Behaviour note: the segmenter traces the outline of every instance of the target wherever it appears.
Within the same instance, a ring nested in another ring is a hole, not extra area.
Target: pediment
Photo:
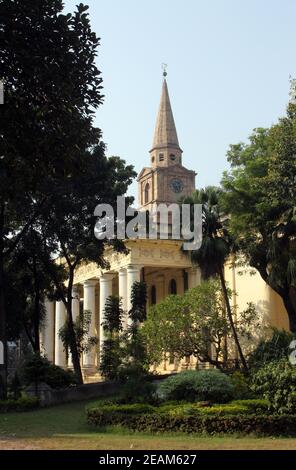
[[[144,177],[145,176],[152,172],[154,170],[150,167],[144,167],[140,172],[138,175],[137,180],[138,181]]]

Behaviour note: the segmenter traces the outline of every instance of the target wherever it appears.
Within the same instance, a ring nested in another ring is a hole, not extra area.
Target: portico
[[[72,306],[74,322],[81,311],[89,312],[91,318],[89,332],[89,336],[98,338],[98,344],[83,354],[82,361],[82,368],[85,376],[91,376],[97,373],[100,357],[100,352],[104,339],[104,331],[102,326],[106,301],[111,295],[117,295],[121,298],[123,308],[125,312],[124,327],[128,326],[128,317],[127,313],[131,308],[131,294],[133,283],[144,279],[147,285],[147,307],[161,300],[166,296],[174,293],[183,294],[185,290],[196,285],[199,281],[198,271],[192,267],[190,258],[181,251],[181,242],[170,240],[128,240],[126,244],[129,251],[128,254],[115,253],[110,249],[106,251],[106,258],[110,266],[110,270],[102,270],[94,263],[83,265],[76,272],[73,290]],[[46,304],[46,319],[42,335],[42,349],[49,359],[61,367],[72,367],[71,358],[68,359],[59,335],[60,328],[64,325],[66,318],[66,311],[62,302],[48,302]]]

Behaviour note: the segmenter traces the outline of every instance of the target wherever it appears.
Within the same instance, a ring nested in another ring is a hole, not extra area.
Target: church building
[[[129,311],[131,307],[131,289],[134,282],[142,280],[146,281],[148,294],[147,307],[157,303],[170,294],[183,294],[186,290],[197,286],[200,281],[199,268],[191,263],[190,252],[182,251],[182,240],[171,239],[130,239],[125,242],[129,250],[129,254],[116,253],[110,248],[106,249],[105,256],[109,263],[109,270],[103,270],[94,263],[85,264],[78,269],[75,276],[75,284],[73,290],[73,313],[74,321],[81,309],[91,311],[90,337],[97,336],[99,343],[83,354],[82,367],[85,380],[90,381],[98,380],[99,350],[104,338],[102,324],[106,299],[111,295],[117,295],[121,297],[124,310]],[[163,203],[168,205],[179,201],[181,197],[190,195],[195,191],[196,172],[183,166],[183,153],[179,143],[167,86],[166,73],[164,73],[160,103],[156,123],[152,147],[150,151],[149,166],[142,169],[138,176],[138,205],[141,210],[151,210],[152,205]],[[259,274],[253,274],[247,268],[242,274],[229,263],[225,268],[225,276],[229,286],[234,292],[232,300],[235,313],[245,309],[248,302],[253,302],[258,310],[263,331],[266,325],[288,329],[288,318],[281,299],[261,278]],[[41,337],[42,349],[50,361],[64,368],[71,367],[71,360],[67,358],[58,332],[67,319],[63,302],[47,302],[46,306],[46,318]],[[172,356],[162,366],[162,370],[169,372],[196,366],[195,359],[186,358],[178,364]]]

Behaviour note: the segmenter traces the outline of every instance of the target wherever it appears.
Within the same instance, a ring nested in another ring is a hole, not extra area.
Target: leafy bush
[[[125,383],[122,387],[121,391],[120,400],[123,403],[134,403],[132,402],[143,403],[155,404],[158,402],[157,389],[156,385],[150,382],[148,382],[143,378],[132,378]]]
[[[10,379],[8,383],[8,391],[9,397],[12,397],[14,401],[15,400],[19,399],[21,396],[21,392],[22,388],[21,383],[19,377],[19,376],[15,371],[15,373]]]
[[[87,411],[87,420],[89,424],[101,427],[113,425],[120,425],[139,432],[172,432],[197,433],[206,433],[210,434],[223,433],[249,433],[261,435],[261,434],[273,436],[284,435],[296,435],[296,416],[290,415],[241,415],[241,414],[226,416],[212,415],[214,416],[198,416],[194,415],[182,416],[172,416],[166,413],[154,413],[152,412],[136,414],[111,412],[100,408],[92,408]]]
[[[251,368],[259,368],[268,363],[279,360],[283,358],[287,358],[291,352],[289,346],[292,340],[296,338],[295,334],[282,330],[273,329],[273,333],[271,338],[267,339],[262,339],[259,343],[255,350],[251,354],[249,358],[249,364]]]
[[[31,397],[23,396],[15,400],[12,399],[0,401],[0,413],[15,412],[21,412],[30,411],[37,408],[39,405],[39,399],[36,397]]]
[[[54,389],[65,388],[71,385],[76,383],[75,375],[71,371],[67,371],[57,366],[52,364],[45,358],[39,355],[35,354],[29,356],[25,361],[23,365],[20,373],[22,380],[25,385],[29,385],[33,383],[37,384],[41,382],[45,382]]]
[[[269,412],[269,408],[270,408],[269,402],[265,399],[249,399],[245,400],[238,400],[232,401],[229,405],[243,406],[247,411],[247,413],[252,414],[252,413],[257,414],[265,414]]]
[[[136,415],[143,414],[154,413],[158,410],[151,405],[147,404],[135,403],[133,404],[110,404],[101,406],[97,408],[92,407],[88,409],[88,411],[95,410],[99,409],[103,413],[126,415]]]
[[[249,382],[247,378],[242,372],[236,371],[231,375],[231,379],[234,389],[234,397],[239,400],[250,399],[253,397],[254,393],[251,389]]]
[[[296,368],[290,364],[288,360],[282,358],[281,360],[268,363],[252,374],[252,389],[258,394],[267,400],[270,404],[271,409],[279,413],[296,413]]]
[[[199,401],[209,401],[219,403],[225,403],[231,400],[234,394],[234,389],[231,380],[228,376],[217,370],[205,370],[201,371],[184,371],[174,376],[170,376],[161,383],[158,390],[160,397],[164,400],[185,400],[190,402]]]

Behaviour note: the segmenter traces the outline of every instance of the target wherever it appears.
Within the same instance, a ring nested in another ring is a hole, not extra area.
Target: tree
[[[73,323],[73,328],[76,342],[76,346],[78,354],[80,360],[83,352],[87,352],[98,343],[98,339],[95,337],[90,337],[89,332],[91,321],[91,317],[92,313],[86,310],[85,311],[81,311]],[[68,324],[68,319],[63,327],[59,331],[59,335],[63,343],[65,351],[69,351],[71,343],[71,330]]]
[[[200,363],[208,362],[218,368],[226,367],[226,359],[223,355],[224,351],[223,343],[226,335],[231,335],[232,331],[231,326],[225,314],[224,294],[219,280],[213,278],[203,282],[198,286],[186,292],[184,296],[174,295],[169,296],[159,303],[149,309],[147,319],[142,329],[142,333],[146,342],[150,364],[161,362],[165,353],[170,353],[181,359],[187,356],[195,356]],[[241,314],[243,320],[236,326],[240,336],[246,336],[250,332],[246,326],[254,321],[255,313],[254,307],[249,305],[247,310]]]
[[[93,112],[102,102],[100,73],[95,63],[99,40],[91,29],[85,6],[80,4],[74,14],[62,15],[63,5],[62,0],[32,0],[25,2],[18,0],[2,0],[0,4],[0,51],[1,77],[5,85],[5,103],[1,106],[0,123],[0,315],[0,338],[6,350],[6,304],[5,295],[8,289],[5,270],[5,266],[20,241],[40,214],[49,213],[52,203],[52,195],[60,194],[64,195],[69,187],[65,182],[71,176],[83,171],[84,163],[82,157],[86,150],[98,142],[101,132],[93,127]],[[7,361],[5,356],[5,364],[0,366],[0,395],[6,396],[6,367]]]
[[[221,189],[213,187],[208,187],[204,190],[198,190],[190,197],[184,198],[183,203],[192,204],[202,204],[202,243],[200,249],[192,251],[191,255],[193,262],[198,264],[201,270],[203,279],[207,279],[212,276],[218,275],[220,280],[228,319],[241,362],[244,368],[247,369],[247,363],[242,350],[233,318],[224,273],[224,266],[226,261],[235,248],[233,241],[229,234],[227,227],[227,221],[220,209],[220,205]]]
[[[135,174],[132,166],[128,165],[118,157],[106,158],[104,144],[97,146],[90,152],[86,152],[84,156],[84,169],[77,179],[69,177],[68,182],[72,189],[67,190],[67,195],[53,197],[53,202],[50,214],[46,214],[40,217],[39,229],[42,233],[45,246],[44,256],[42,260],[44,264],[44,269],[52,279],[56,292],[57,298],[63,301],[67,314],[67,324],[69,331],[68,339],[74,370],[79,381],[82,382],[82,376],[72,314],[72,294],[75,272],[82,263],[89,261],[95,262],[100,267],[107,269],[108,265],[104,258],[104,250],[107,245],[111,245],[115,250],[126,252],[124,244],[119,240],[97,239],[94,235],[95,219],[93,215],[95,207],[100,203],[109,204],[116,208],[117,197],[125,194]],[[63,263],[58,265],[56,261],[48,258],[47,252],[55,254]],[[62,268],[64,276],[59,275]]]
[[[104,321],[102,324],[105,337],[101,353],[100,367],[100,371],[104,377],[113,380],[117,380],[119,377],[119,370],[122,363],[122,357],[121,338],[120,334],[122,330],[122,321],[124,313],[123,311],[121,299],[117,296],[110,296],[106,302],[104,313]]]
[[[24,330],[32,348],[35,353],[40,353],[40,331],[45,315],[45,309],[44,307],[46,294],[52,291],[52,283],[51,279],[45,271],[41,260],[44,255],[44,249],[42,239],[37,229],[32,225],[30,229],[24,235],[8,261],[5,268],[7,280],[9,281],[9,288],[6,299],[6,304],[8,308],[9,314],[7,321],[7,327],[12,327],[16,333],[14,339],[18,339],[21,331]],[[50,261],[51,253],[48,251],[47,256]],[[13,327],[13,323],[18,326],[17,330]]]
[[[126,353],[126,364],[132,370],[133,368],[135,375],[141,375],[146,373],[148,368],[147,359],[147,354],[145,342],[142,333],[142,324],[146,319],[147,286],[145,282],[142,281],[138,282],[134,282],[131,292],[131,297],[132,307],[128,314],[131,321],[130,326],[129,326],[125,335]]]
[[[143,323],[146,319],[146,314],[147,292],[147,288],[146,283],[141,281],[142,282],[134,282],[131,292],[131,300],[132,306],[129,312],[129,316],[133,324]]]
[[[231,165],[231,170],[225,173],[222,182],[224,191],[223,198],[223,210],[230,214],[230,230],[237,243],[243,261],[257,270],[262,278],[282,299],[288,314],[291,332],[296,332],[296,248],[295,244],[296,224],[296,188],[295,184],[296,176],[296,105],[290,103],[287,110],[287,115],[269,129],[255,129],[247,144],[231,145],[228,154],[228,159]]]

